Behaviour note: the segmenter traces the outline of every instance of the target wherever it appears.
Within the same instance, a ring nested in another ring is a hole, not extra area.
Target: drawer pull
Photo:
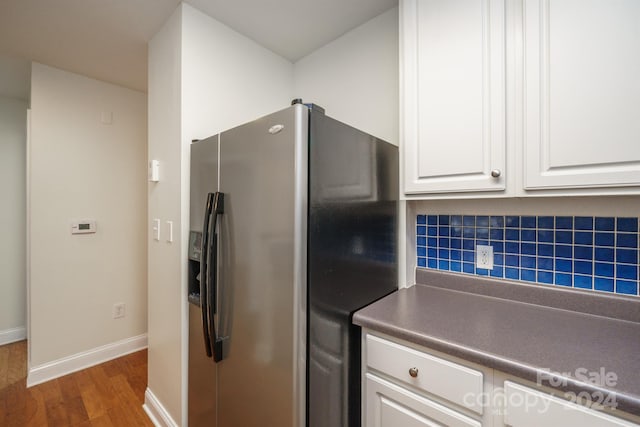
[[[414,367],[413,367],[409,369],[409,374],[411,377],[416,378],[418,375],[418,368]]]

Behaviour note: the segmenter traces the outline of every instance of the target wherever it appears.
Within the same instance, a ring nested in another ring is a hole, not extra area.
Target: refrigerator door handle
[[[210,249],[208,255],[210,259],[210,268],[208,272],[207,285],[209,288],[207,290],[208,297],[207,301],[210,338],[209,341],[212,345],[211,351],[215,362],[220,362],[223,358],[223,339],[218,337],[215,322],[215,316],[217,309],[217,292],[218,270],[218,236],[216,232],[218,216],[224,214],[224,193],[220,192],[216,192],[214,196],[213,207],[213,222],[210,229],[211,234],[209,239],[210,245]]]
[[[208,272],[209,262],[209,233],[210,219],[213,209],[214,193],[208,193],[205,208],[204,221],[202,235],[202,241],[200,267],[200,301],[204,339],[204,343],[207,357],[212,357],[212,347],[210,339],[209,320],[209,311],[208,282],[209,276]]]

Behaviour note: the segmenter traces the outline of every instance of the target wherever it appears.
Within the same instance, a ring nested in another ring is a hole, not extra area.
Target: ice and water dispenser
[[[188,261],[188,298],[189,302],[199,306],[200,304],[200,266],[201,256],[202,236],[202,232],[196,231],[191,231],[189,238]]]

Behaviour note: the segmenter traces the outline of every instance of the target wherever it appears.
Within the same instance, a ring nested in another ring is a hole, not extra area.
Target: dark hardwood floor
[[[26,389],[26,371],[27,351],[26,340],[0,347],[0,427],[43,426],[54,427],[61,426],[96,427],[153,426],[142,408],[147,381],[147,354],[146,350],[135,353]]]

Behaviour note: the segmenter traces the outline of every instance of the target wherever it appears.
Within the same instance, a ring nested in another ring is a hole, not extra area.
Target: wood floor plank
[[[66,406],[61,397],[58,399],[45,399],[45,408],[47,419],[48,425],[51,427],[67,427],[71,424],[68,415]]]
[[[9,364],[9,344],[4,346],[0,346],[0,390],[5,389],[8,384],[8,379],[7,379]]]
[[[112,377],[116,375],[122,374],[124,370],[128,368],[125,361],[123,361],[124,357],[122,358],[116,359],[107,362],[102,365],[105,372],[107,376]]]
[[[66,409],[63,401],[62,394],[58,380],[56,379],[35,386],[41,394],[44,402],[44,408],[49,426],[54,427],[60,427],[69,425]]]
[[[140,426],[154,426],[148,419],[135,392],[131,387],[127,379],[124,375],[119,375],[112,378],[111,381],[115,390],[117,391],[122,407],[128,408],[132,416]]]
[[[36,387],[29,388],[26,410],[25,425],[29,427],[48,427],[48,423],[44,398],[40,390]]]
[[[22,406],[24,406],[26,399],[26,387],[22,387],[22,384],[18,383],[7,385],[4,389],[6,393],[5,400],[7,411],[11,412],[15,408]]]
[[[45,402],[52,401],[58,401],[62,400],[62,395],[58,380],[56,379],[50,381],[42,383],[36,386],[41,392]]]
[[[140,376],[136,375],[128,378],[128,381],[137,399],[137,401],[141,406],[144,402],[144,397],[147,385],[147,377]]]
[[[71,374],[73,377],[78,387],[81,392],[85,389],[94,386],[93,380],[89,374],[88,370],[84,370]]]
[[[142,408],[147,379],[147,352],[143,351],[135,353],[26,389],[26,359],[27,350],[26,341],[0,347],[0,427],[23,427],[27,426],[42,427],[124,427],[128,426],[145,427],[154,427]]]
[[[74,426],[90,421],[89,417],[84,404],[83,400],[81,396],[76,396],[76,397],[65,399],[64,402],[65,407],[70,426]]]
[[[91,420],[104,416],[107,412],[103,404],[100,393],[98,391],[95,385],[86,388],[81,391],[82,398],[86,411],[88,415]]]
[[[75,378],[73,375],[68,375],[58,378],[58,381],[62,396],[63,400],[67,401],[81,396],[80,391]]]
[[[4,388],[0,388],[0,420],[8,420],[9,415],[6,401],[8,397],[8,391],[6,387]]]
[[[127,376],[131,376],[136,374],[139,370],[138,366],[136,365],[137,363],[136,357],[134,355],[130,354],[123,358],[122,359],[121,361],[124,366],[122,368],[122,372],[126,373]]]
[[[23,380],[15,383],[7,387],[8,394],[6,400],[7,409],[6,414],[7,424],[19,426],[26,424],[27,416],[28,401],[30,397]]]
[[[121,406],[116,406],[109,409],[108,412],[109,417],[114,425],[120,427],[139,427],[134,419],[131,418],[130,414],[125,407]]]
[[[91,420],[91,427],[119,427],[115,425],[114,425],[111,420],[108,414],[104,415],[104,416]]]
[[[9,346],[9,366],[7,372],[7,381],[11,384],[21,380],[26,377],[25,376],[27,365],[27,350],[26,341],[23,341],[14,343]]]
[[[147,365],[148,353],[146,349],[141,351],[130,354],[126,359],[128,363],[137,368]]]
[[[118,397],[113,389],[108,377],[100,365],[89,368],[89,373],[101,397],[103,406],[108,409],[118,405]]]

